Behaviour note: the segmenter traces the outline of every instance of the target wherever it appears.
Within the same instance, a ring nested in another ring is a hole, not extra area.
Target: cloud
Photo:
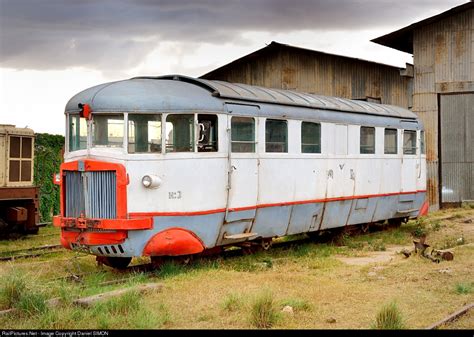
[[[186,44],[205,43],[245,43],[242,34],[246,31],[272,32],[276,33],[306,30],[324,31],[331,30],[353,30],[383,27],[403,26],[421,18],[430,16],[459,4],[460,0],[433,0],[400,2],[396,0],[323,0],[319,1],[301,0],[251,0],[231,1],[209,0],[101,0],[0,0],[0,66],[23,69],[61,69],[78,66],[107,71],[134,67],[162,43],[179,42],[185,51]]]

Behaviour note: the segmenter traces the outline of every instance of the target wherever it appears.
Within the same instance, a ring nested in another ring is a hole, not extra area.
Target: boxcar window
[[[92,142],[93,146],[98,147],[114,147],[114,148],[123,146],[124,130],[124,118],[122,114],[116,114],[112,115],[93,115]]]
[[[194,152],[194,114],[169,114],[166,119],[166,152]]]
[[[363,154],[374,154],[375,152],[375,128],[373,127],[366,127],[362,126],[360,130],[360,153]]]
[[[301,153],[321,153],[321,125],[318,123],[302,122],[301,127]]]
[[[403,139],[403,154],[416,154],[416,131],[412,131],[404,130]]]
[[[85,118],[82,118],[78,115],[69,115],[69,151],[74,151],[87,148],[87,123]]]
[[[128,114],[128,153],[140,153],[161,152],[161,114]]]
[[[244,117],[232,117],[231,122],[231,132],[232,152],[238,152],[243,153],[247,152],[255,153],[255,122],[254,118]]]
[[[9,182],[28,182],[32,180],[32,176],[31,174],[32,168],[32,164],[33,142],[31,137],[10,136],[9,141]]]
[[[198,152],[214,152],[218,151],[218,120],[217,115],[202,114],[198,114],[197,118],[198,120],[199,131],[198,144]]]
[[[421,154],[425,154],[425,133],[424,131],[420,131],[420,146]]]
[[[384,154],[396,154],[398,153],[397,140],[397,129],[385,129],[384,140]]]
[[[265,146],[266,152],[287,152],[288,147],[287,134],[287,122],[282,120],[266,119],[266,125],[265,138],[266,142]]]

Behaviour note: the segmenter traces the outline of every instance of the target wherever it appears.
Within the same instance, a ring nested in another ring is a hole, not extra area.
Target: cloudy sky
[[[403,67],[406,62],[412,63],[411,55],[374,44],[370,40],[466,2],[466,0],[244,0],[237,1],[225,0],[0,0],[0,123],[31,127],[37,132],[64,134],[64,105],[73,95],[88,87],[105,82],[142,75],[161,75],[175,73],[196,77],[263,47],[273,41]]]

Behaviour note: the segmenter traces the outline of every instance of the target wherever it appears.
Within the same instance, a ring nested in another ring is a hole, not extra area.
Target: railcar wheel
[[[399,228],[401,226],[403,219],[401,218],[395,218],[393,219],[389,219],[388,222],[388,227],[391,228]]]
[[[101,256],[97,256],[96,260],[99,264],[103,264],[116,269],[123,269],[127,268],[130,263],[132,259],[131,257],[115,257]]]
[[[261,244],[261,248],[265,251],[269,250],[271,248],[272,244],[272,239],[265,239],[263,240],[262,240]]]

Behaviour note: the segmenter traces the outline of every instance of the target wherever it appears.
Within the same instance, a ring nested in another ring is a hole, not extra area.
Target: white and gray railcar
[[[67,126],[65,161],[56,180],[61,189],[61,214],[54,218],[55,225],[61,227],[61,241],[65,248],[87,250],[112,266],[123,267],[135,256],[180,256],[199,253],[249,241],[267,244],[272,238],[299,233],[312,233],[352,225],[388,221],[396,222],[425,214],[429,208],[426,199],[426,168],[423,126],[415,114],[403,108],[352,100],[179,76],[134,78],[95,86],[78,93],[67,104],[65,113]]]

